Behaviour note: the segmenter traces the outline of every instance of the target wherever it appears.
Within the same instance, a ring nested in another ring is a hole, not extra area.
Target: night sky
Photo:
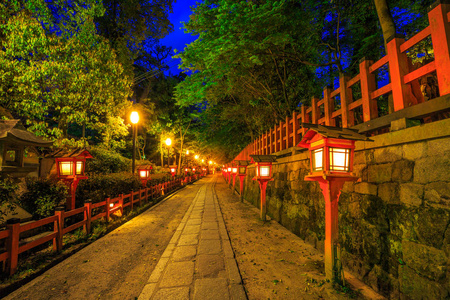
[[[189,34],[184,33],[181,22],[187,22],[191,13],[190,7],[195,5],[199,0],[178,0],[173,6],[173,13],[169,15],[169,19],[173,25],[174,31],[167,36],[161,40],[161,44],[172,47],[174,49],[180,51],[184,49],[186,44],[188,44],[195,40],[195,38]],[[182,71],[177,67],[181,60],[177,59],[171,59],[166,61],[170,68],[170,72],[173,74],[177,74]]]

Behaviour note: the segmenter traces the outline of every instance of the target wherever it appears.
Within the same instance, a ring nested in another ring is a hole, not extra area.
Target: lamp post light
[[[169,138],[168,137],[165,141],[166,146],[167,144],[168,150],[168,166],[170,166],[170,147],[172,143],[172,140]]]
[[[353,172],[353,162],[355,143],[356,140],[371,141],[366,136],[359,134],[355,131],[350,129],[303,123],[302,126],[308,129],[300,142],[297,146],[309,149],[310,157],[310,174],[304,177],[306,181],[318,181],[323,193],[325,204],[325,268],[326,278],[337,282],[341,282],[341,277],[342,265],[340,259],[340,248],[338,242],[338,201],[341,190],[345,182],[350,181],[355,181],[359,179]]]
[[[276,157],[271,155],[250,155],[253,161],[256,165],[256,175],[252,180],[258,180],[260,188],[261,200],[261,211],[260,216],[262,221],[266,221],[266,193],[267,183],[273,180],[272,175],[272,163],[276,161]]]
[[[229,185],[231,181],[231,175],[232,169],[231,165],[228,165],[227,168],[227,181]]]
[[[151,165],[140,165],[142,166],[138,166],[137,169],[143,187],[146,187],[147,181],[151,179],[150,178],[151,170],[153,169]]]
[[[135,165],[136,153],[136,149],[137,129],[137,124],[139,121],[139,116],[138,112],[134,111],[132,111],[130,116],[130,120],[132,124],[132,132],[133,140],[132,167],[132,172],[134,175],[135,171]]]
[[[232,187],[233,195],[235,192],[235,180],[238,173],[238,166],[234,164],[233,163],[231,170],[231,174],[233,178]],[[231,183],[230,186],[231,188]]]
[[[239,176],[240,184],[240,199],[242,202],[244,198],[243,196],[244,180],[247,174],[247,167],[249,164],[250,163],[246,160],[238,160],[237,162],[236,160],[238,170],[237,175]]]
[[[88,178],[85,174],[85,164],[87,158],[93,158],[91,154],[86,150],[80,151],[76,151],[68,156],[64,157],[55,157],[58,178],[62,179],[69,188],[69,195],[66,200],[66,209],[69,210],[75,209],[75,194],[79,180]]]
[[[170,167],[170,171],[172,178],[176,175],[177,171],[177,165],[173,165],[171,166]]]

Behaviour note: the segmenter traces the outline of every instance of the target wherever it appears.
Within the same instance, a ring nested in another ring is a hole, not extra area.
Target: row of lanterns
[[[317,181],[321,187],[325,202],[325,271],[327,279],[341,281],[341,273],[337,265],[340,261],[339,254],[340,252],[338,244],[338,202],[342,187],[348,181],[355,181],[359,179],[353,173],[353,162],[355,145],[355,141],[359,140],[364,141],[370,141],[366,136],[362,135],[351,129],[334,127],[303,123],[302,126],[308,130],[303,136],[297,147],[308,148],[310,155],[310,172],[305,178],[306,181]],[[250,155],[255,166],[256,171],[256,175],[252,180],[258,180],[260,188],[261,208],[261,219],[265,221],[266,207],[266,202],[265,198],[267,183],[272,180],[272,163],[276,161],[276,157],[271,155]],[[242,200],[243,179],[246,173],[246,166],[240,161],[236,161],[236,165],[225,167],[225,176],[231,186],[231,176],[233,176],[233,192],[234,190],[234,179],[236,175],[242,176],[241,185],[241,198]]]

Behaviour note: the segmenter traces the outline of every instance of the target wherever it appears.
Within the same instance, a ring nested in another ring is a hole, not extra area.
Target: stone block
[[[357,164],[359,165],[354,165],[353,169],[353,173],[361,179],[361,181],[368,181],[368,171],[367,165],[363,164]]]
[[[450,162],[449,153],[448,155],[428,157],[420,159],[415,162],[414,173],[414,182],[427,184],[427,183],[439,181],[450,181]]]
[[[447,287],[440,283],[429,280],[421,276],[415,271],[407,266],[400,264],[398,274],[399,272],[399,285],[400,293],[404,295],[403,299],[445,299],[449,296],[448,283]]]
[[[182,262],[175,262],[169,263],[162,279],[160,282],[159,287],[168,287],[183,286],[183,285],[187,286],[191,284],[193,280],[194,268],[194,262],[188,261]]]
[[[374,150],[374,160],[378,163],[383,163],[394,162],[402,159],[402,146],[392,146],[383,148],[375,149]]]
[[[299,177],[300,171],[291,171],[293,172],[289,172],[289,180],[292,181],[298,181]]]
[[[193,299],[202,300],[209,300],[214,299],[219,300],[223,299],[224,300],[229,300],[230,298],[227,284],[227,280],[224,278],[219,278],[211,279],[208,278],[204,279],[196,279],[194,287],[194,295]]]
[[[403,158],[409,160],[414,161],[427,155],[427,143],[425,142],[420,142],[416,143],[410,143],[402,145],[403,154]]]
[[[402,182],[407,182],[411,181],[413,177],[414,163],[413,161],[405,160],[402,160],[394,162],[393,168],[392,179],[393,181]]]
[[[182,234],[178,242],[179,247],[180,246],[189,245],[194,245],[198,244],[198,234]]]
[[[419,206],[422,204],[423,200],[424,190],[424,186],[420,184],[410,183],[406,183],[404,184],[400,184],[400,190],[399,194],[400,198],[400,202],[403,203],[408,206]]]
[[[173,261],[183,261],[190,260],[194,258],[196,254],[196,246],[180,246],[176,247],[173,253],[172,258]]]
[[[214,278],[221,277],[225,278],[226,274],[225,269],[225,265],[222,256],[218,255],[198,255],[196,261],[196,268],[197,278],[209,278],[213,277]]]
[[[450,152],[450,138],[442,138],[438,139],[432,139],[427,141],[427,150],[428,156],[448,156]]]
[[[424,196],[425,204],[430,206],[442,208],[450,208],[450,184],[447,182],[436,182],[425,185],[425,194]]]
[[[219,240],[201,240],[199,244],[198,250],[198,254],[219,254],[221,251],[222,250],[221,245],[221,241]]]
[[[168,288],[160,289],[157,291],[152,299],[155,300],[165,300],[170,299],[185,300],[189,300],[189,287],[176,287],[174,288]]]
[[[369,165],[368,168],[368,182],[378,183],[389,182],[392,180],[393,167],[393,163],[386,163],[384,164]]]
[[[444,241],[446,230],[450,221],[450,211],[448,210],[430,207],[423,207],[417,214],[415,222],[415,226],[414,230],[417,235],[417,239],[420,243],[440,249],[444,246]]]
[[[379,197],[384,201],[389,204],[396,204],[400,203],[399,194],[399,188],[397,183],[384,183],[378,185],[378,197]]]
[[[397,120],[391,121],[391,125],[390,130],[391,132],[405,129],[411,127],[420,125],[420,120],[416,120],[404,118],[402,118]]]
[[[354,188],[355,184],[356,183],[352,182],[349,181],[345,183],[342,189],[342,192],[346,193],[350,193],[354,192]]]
[[[354,154],[354,165],[361,164],[365,165],[366,163],[366,151],[355,151]]]
[[[447,259],[444,251],[436,249],[436,248],[408,241],[402,241],[403,256],[403,260],[407,266],[417,271],[420,275],[425,276],[430,279],[434,281],[438,281],[445,278],[447,270]]]
[[[360,182],[362,183],[356,183],[354,189],[355,192],[357,193],[364,194],[377,195],[377,185],[365,182]]]
[[[225,260],[225,263],[227,271],[229,282],[232,284],[241,284],[242,282],[239,270],[235,259],[234,258],[232,259],[229,258]]]

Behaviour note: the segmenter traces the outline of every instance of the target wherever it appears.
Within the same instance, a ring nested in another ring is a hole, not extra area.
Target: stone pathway
[[[241,278],[227,232],[214,190],[214,185],[218,177],[213,177],[201,187],[151,275],[138,300],[160,300],[175,299],[179,300],[188,299],[200,300],[229,299],[247,299],[242,283]]]

